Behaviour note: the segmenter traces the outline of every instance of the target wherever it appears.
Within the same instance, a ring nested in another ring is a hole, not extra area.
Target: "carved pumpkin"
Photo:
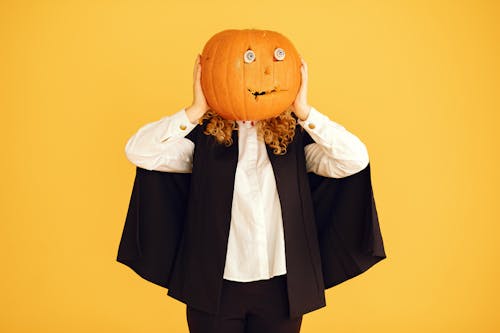
[[[259,120],[274,117],[284,111],[292,104],[296,97],[301,84],[301,62],[299,54],[291,42],[284,36],[277,32],[266,30],[249,29],[239,30],[232,29],[219,32],[210,38],[204,47],[200,59],[202,71],[201,76],[201,85],[209,107],[227,120]]]

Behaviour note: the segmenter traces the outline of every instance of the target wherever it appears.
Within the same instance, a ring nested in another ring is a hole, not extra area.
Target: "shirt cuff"
[[[187,115],[185,108],[182,109],[173,114],[163,118],[162,121],[166,122],[166,127],[163,132],[160,136],[160,141],[164,141],[170,138],[175,137],[184,137],[192,131],[198,124],[196,122],[195,124],[191,123]]]
[[[340,129],[345,129],[342,125],[333,121],[328,117],[320,112],[312,106],[307,118],[304,120],[298,120],[298,123],[309,133],[314,132],[318,132],[319,129],[323,127],[326,123],[330,122],[334,126]]]

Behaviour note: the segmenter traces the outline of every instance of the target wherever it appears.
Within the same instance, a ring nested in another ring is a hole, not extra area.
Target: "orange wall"
[[[51,1],[0,1],[0,91],[2,175],[0,221],[1,240],[0,332],[187,332],[184,304],[168,297],[164,289],[143,280],[115,260],[135,171],[123,152],[126,140],[141,126],[189,105],[192,100],[192,66],[208,37],[226,28],[259,28],[279,31],[290,38],[309,65],[309,102],[362,139],[369,149],[375,197],[388,258],[362,275],[327,291],[327,306],[304,317],[302,332],[396,333],[427,332],[496,332],[500,331],[498,271],[500,221],[494,211],[499,185],[497,147],[499,141],[499,6],[497,1],[249,1]]]

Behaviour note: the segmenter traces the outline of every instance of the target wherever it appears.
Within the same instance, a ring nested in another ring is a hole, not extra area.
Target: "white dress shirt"
[[[230,226],[224,274],[224,279],[243,282],[267,279],[286,273],[285,247],[281,207],[273,171],[264,142],[257,139],[257,130],[256,121],[238,121],[238,142],[239,154],[235,177]],[[143,169],[171,172],[188,173],[192,171],[192,162],[194,142],[184,137],[198,125],[190,122],[184,109],[143,126],[127,142],[125,152],[129,161]],[[297,121],[309,134],[315,142],[305,146],[306,171],[327,177],[340,178],[359,172],[367,166],[369,159],[366,147],[359,138],[312,107],[308,119]]]

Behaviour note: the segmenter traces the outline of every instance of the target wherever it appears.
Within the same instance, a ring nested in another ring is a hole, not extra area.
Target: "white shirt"
[[[239,126],[238,135],[239,156],[236,170],[229,235],[224,274],[224,279],[245,282],[266,279],[286,273],[285,247],[281,207],[273,171],[264,142],[257,139],[257,130],[256,121],[237,121]],[[197,125],[190,122],[184,109],[143,126],[127,142],[125,152],[128,160],[135,165],[145,169],[172,172],[188,173],[192,171],[192,162],[194,143],[185,137]],[[311,107],[308,119],[297,121],[309,134],[315,142],[305,146],[306,170],[330,178],[342,178],[358,172],[365,168],[369,161],[367,149],[361,140],[342,126]]]

